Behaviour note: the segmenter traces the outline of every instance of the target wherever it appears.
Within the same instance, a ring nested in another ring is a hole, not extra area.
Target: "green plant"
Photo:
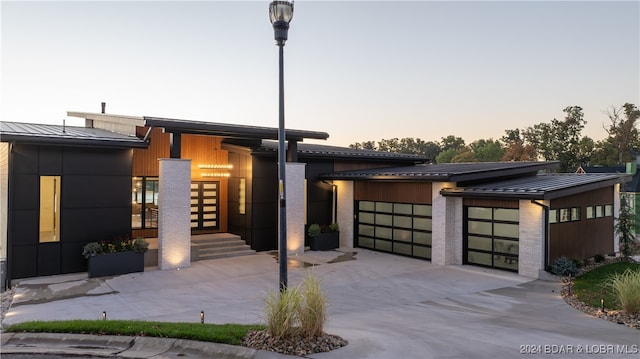
[[[82,255],[87,259],[98,254],[107,253],[127,252],[129,251],[145,253],[148,249],[149,243],[142,238],[137,238],[133,239],[128,235],[123,236],[116,236],[113,240],[109,241],[90,242],[83,246],[83,250]]]
[[[633,254],[634,244],[636,240],[636,231],[637,225],[635,221],[635,215],[628,200],[627,195],[620,195],[620,204],[619,215],[616,219],[614,227],[615,231],[619,238],[620,250],[623,257],[628,258]]]
[[[298,331],[296,327],[298,309],[300,305],[300,295],[297,287],[289,287],[282,291],[276,291],[272,290],[268,291],[265,299],[264,316],[266,323],[266,329],[271,336],[277,340],[294,336]]]
[[[271,336],[277,340],[294,337],[299,334],[307,338],[321,336],[323,332],[324,324],[326,320],[326,314],[327,300],[326,295],[322,292],[319,280],[309,271],[298,286],[293,287],[289,287],[282,291],[268,291],[265,299],[264,316],[266,323],[266,329]]]
[[[566,257],[563,256],[556,259],[551,266],[551,273],[556,275],[569,276],[569,275],[574,276],[578,273],[578,267],[574,261]]]
[[[594,260],[596,263],[600,263],[604,261],[605,260],[605,256],[602,254],[597,254],[594,256]]]
[[[320,234],[321,232],[321,228],[319,224],[311,224],[308,228],[307,234],[308,232],[309,237],[314,237]]]
[[[604,299],[606,309],[617,310],[622,309],[618,301],[617,297],[612,289],[610,284],[612,276],[618,273],[623,273],[628,269],[636,271],[640,271],[640,264],[623,261],[616,261],[600,266],[585,273],[574,279],[574,283],[572,291],[581,301],[595,308],[601,308],[601,299]]]
[[[300,305],[298,309],[298,317],[300,324],[302,335],[309,338],[320,336],[322,335],[326,317],[327,298],[321,289],[320,282],[309,270],[300,286],[300,292],[302,297]]]
[[[3,329],[4,332],[53,333],[71,333],[105,335],[123,335],[153,337],[185,339],[228,344],[233,345],[240,345],[243,339],[250,330],[260,330],[265,328],[259,325],[219,324],[183,323],[115,320],[70,320],[66,321],[41,321],[17,323]]]
[[[630,314],[636,314],[640,313],[640,271],[636,271],[628,269],[621,274],[616,272],[613,276],[612,275],[610,284],[623,310]]]
[[[308,227],[307,232],[310,237],[314,237],[320,234],[320,233],[324,233],[339,232],[339,224],[334,222],[329,225],[312,224]]]
[[[103,253],[103,249],[101,245],[99,243],[95,242],[90,242],[83,247],[83,250],[82,255],[87,259],[92,256]]]

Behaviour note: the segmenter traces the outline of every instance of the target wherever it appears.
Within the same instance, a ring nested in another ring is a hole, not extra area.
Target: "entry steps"
[[[215,259],[242,256],[255,254],[257,252],[251,249],[240,236],[228,233],[216,233],[214,234],[210,234],[192,235],[191,240],[192,254],[191,261]]]

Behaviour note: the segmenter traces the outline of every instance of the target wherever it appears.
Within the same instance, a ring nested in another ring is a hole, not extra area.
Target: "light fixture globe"
[[[286,40],[290,21],[292,20],[294,6],[293,1],[272,1],[269,6],[269,17],[274,29],[274,35],[278,45],[283,45]]]

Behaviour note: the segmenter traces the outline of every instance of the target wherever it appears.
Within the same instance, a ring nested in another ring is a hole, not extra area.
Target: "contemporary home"
[[[86,271],[87,263],[81,255],[83,244],[131,232],[135,236],[158,239],[157,265],[163,270],[188,266],[191,260],[191,236],[206,233],[233,233],[254,250],[260,251],[277,249],[277,211],[279,188],[277,170],[277,128],[107,114],[69,111],[68,115],[85,119],[85,127],[0,122],[0,179],[1,216],[0,247],[6,283],[19,278]],[[438,264],[469,264],[505,270],[536,278],[558,256],[583,258],[618,251],[613,225],[621,183],[630,177],[623,174],[544,174],[558,165],[552,162],[529,162],[430,164],[424,156],[371,151],[304,143],[305,139],[326,140],[328,133],[288,129],[286,179],[287,251],[297,254],[304,249],[306,225],[340,223],[340,246],[365,248],[428,260]]]

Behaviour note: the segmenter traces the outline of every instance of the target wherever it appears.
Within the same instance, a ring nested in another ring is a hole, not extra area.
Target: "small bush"
[[[569,276],[569,275],[574,276],[578,273],[578,267],[573,260],[563,256],[555,260],[551,266],[551,273],[556,275]]]
[[[640,271],[635,271],[628,269],[621,274],[617,273],[611,277],[611,286],[623,310],[630,314],[636,314],[640,313]]]
[[[600,263],[604,261],[605,260],[605,256],[602,254],[597,254],[594,256],[594,260],[596,263]]]

